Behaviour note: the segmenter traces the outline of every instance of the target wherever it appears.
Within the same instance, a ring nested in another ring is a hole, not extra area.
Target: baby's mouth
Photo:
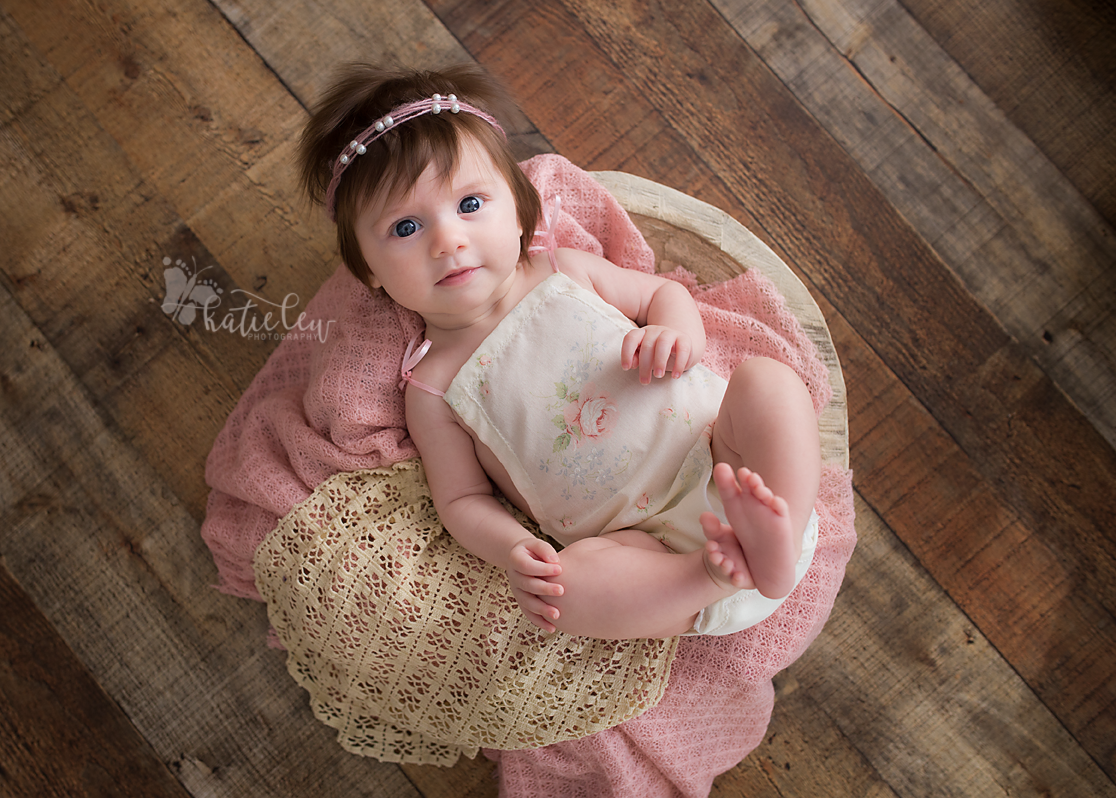
[[[437,285],[444,286],[453,286],[465,282],[477,271],[477,267],[460,269],[452,272],[445,277],[438,281]]]

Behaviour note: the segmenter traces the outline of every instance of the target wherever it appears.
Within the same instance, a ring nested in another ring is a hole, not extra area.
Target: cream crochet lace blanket
[[[363,288],[342,266],[307,306],[307,317],[332,322],[327,340],[283,340],[244,395],[219,436],[207,462],[207,480],[212,488],[202,533],[215,558],[224,592],[268,602],[273,624],[289,651],[288,669],[309,692],[317,716],[337,729],[343,746],[388,760],[447,763],[479,746],[500,762],[502,795],[706,795],[714,776],[736,764],[763,738],[773,702],[771,677],[795,660],[823,628],[855,542],[850,472],[827,466],[817,504],[821,520],[814,564],[783,606],[762,624],[732,636],[611,644],[557,637],[550,644],[523,622],[493,568],[469,560],[425,514],[420,471],[404,463],[417,455],[406,433],[398,369],[405,343],[421,331],[421,319]],[[699,302],[709,338],[705,363],[723,376],[748,356],[766,355],[787,362],[804,378],[819,411],[829,398],[828,376],[813,345],[770,282],[753,271],[731,281],[699,288],[686,274],[677,275]],[[556,228],[559,244],[594,251],[625,267],[651,271],[655,259],[621,207],[589,175],[558,156],[540,156],[522,165],[543,196],[562,195],[563,210]],[[458,562],[449,571],[437,559]]]
[[[346,749],[381,760],[451,765],[461,753],[474,757],[480,747],[521,750],[579,738],[616,725],[659,702],[677,640],[606,641],[544,634],[527,622],[509,593],[503,572],[462,551],[439,523],[418,459],[389,468],[334,475],[285,517],[256,552],[257,582],[268,603],[270,620],[289,653],[288,669],[307,691],[316,717],[338,730],[338,739]],[[527,518],[508,505],[523,524],[533,526]]]

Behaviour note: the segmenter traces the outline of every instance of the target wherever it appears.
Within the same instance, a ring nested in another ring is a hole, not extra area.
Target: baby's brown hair
[[[508,183],[515,199],[518,222],[522,229],[521,252],[525,258],[541,213],[541,198],[519,166],[501,131],[473,113],[422,114],[396,126],[368,146],[366,154],[354,158],[342,177],[335,193],[335,218],[340,256],[351,272],[368,286],[373,275],[356,239],[355,222],[365,205],[379,195],[393,196],[411,190],[429,164],[434,164],[441,179],[449,179],[457,169],[464,134],[472,138],[492,157],[493,163]],[[301,138],[299,156],[302,188],[314,203],[324,204],[335,161],[358,135],[400,105],[439,95],[452,95],[498,119],[508,119],[514,106],[505,89],[482,69],[468,64],[432,71],[391,70],[364,63],[353,63],[342,68],[315,108]]]

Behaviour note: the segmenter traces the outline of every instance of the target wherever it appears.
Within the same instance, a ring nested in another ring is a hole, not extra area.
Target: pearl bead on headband
[[[454,94],[449,94],[444,98],[439,94],[435,94],[430,98],[400,105],[358,135],[342,152],[334,162],[332,177],[326,192],[325,202],[327,212],[331,220],[335,220],[335,199],[336,191],[343,173],[356,157],[365,153],[368,146],[393,127],[416,117],[427,114],[440,114],[444,109],[456,114],[463,111],[483,119],[506,136],[502,128],[494,118],[480,109],[458,100]]]

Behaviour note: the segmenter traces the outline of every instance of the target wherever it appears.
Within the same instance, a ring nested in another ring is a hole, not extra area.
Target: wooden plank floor
[[[692,0],[662,4],[632,0],[416,0],[271,3],[260,0],[106,0],[91,5],[0,0],[0,569],[0,794],[14,796],[495,796],[491,765],[481,758],[446,769],[381,764],[342,753],[285,673],[281,655],[263,647],[264,608],[209,589],[217,574],[197,533],[207,502],[202,463],[222,423],[276,342],[165,316],[163,264],[181,260],[223,289],[244,288],[278,304],[293,294],[302,306],[337,265],[329,228],[296,195],[291,160],[306,111],[340,60],[399,60],[421,66],[474,59],[508,82],[524,109],[511,131],[520,155],[557,151],[587,169],[631,171],[727,210],[789,262],[824,311],[846,374],[859,542],[828,627],[804,657],[777,680],[776,710],[765,743],[714,785],[714,796],[1116,796],[1116,138],[1116,11],[1084,0],[798,0]]]

